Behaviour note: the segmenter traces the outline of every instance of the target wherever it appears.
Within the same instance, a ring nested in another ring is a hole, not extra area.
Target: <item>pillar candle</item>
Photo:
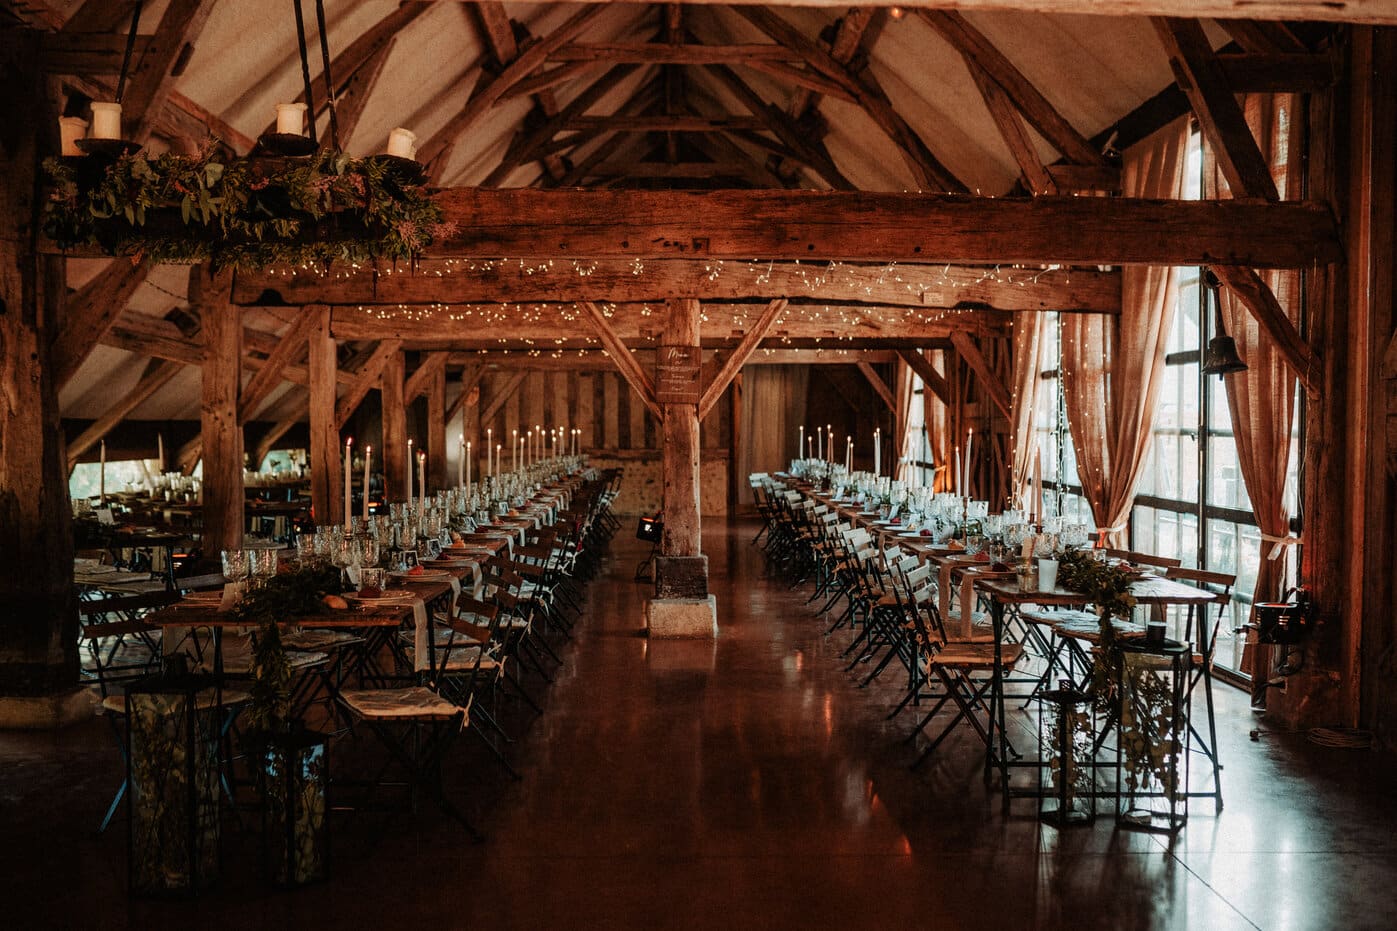
[[[425,478],[425,470],[426,456],[424,452],[418,452],[418,506],[417,511],[419,528],[424,520],[426,493]]]
[[[413,456],[412,452],[413,440],[409,437],[407,452],[406,489],[406,495],[405,502],[410,504],[412,500],[412,482]]]
[[[91,133],[91,138],[98,139],[120,139],[122,128],[122,108],[120,103],[94,101],[91,105],[92,120]]]
[[[971,454],[973,443],[973,428],[971,428],[968,435],[965,459],[964,460],[964,471],[963,493],[966,498],[971,498],[970,482],[971,466]]]
[[[363,484],[362,489],[363,495],[362,516],[366,526],[370,515],[370,484],[371,468],[372,448],[369,444],[365,449],[363,472]]]
[[[347,529],[350,524],[352,513],[352,437],[346,439],[345,447],[343,476],[344,482],[344,522]]]

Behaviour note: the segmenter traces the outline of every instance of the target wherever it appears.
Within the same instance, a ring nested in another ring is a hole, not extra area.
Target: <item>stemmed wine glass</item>
[[[225,578],[234,582],[241,582],[248,577],[250,569],[248,551],[241,549],[223,550],[221,554],[222,571]]]

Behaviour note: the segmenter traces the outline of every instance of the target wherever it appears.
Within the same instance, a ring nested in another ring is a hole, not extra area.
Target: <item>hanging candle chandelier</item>
[[[225,158],[212,138],[195,155],[151,154],[121,135],[121,104],[142,7],[135,4],[114,102],[92,102],[92,124],[72,115],[60,119],[62,155],[45,163],[51,188],[44,209],[44,233],[64,249],[86,248],[158,262],[208,262],[215,267],[326,266],[334,262],[414,261],[431,243],[453,232],[425,187],[426,171],[415,159],[415,134],[401,127],[390,132],[386,152],[358,159],[345,153],[340,144],[323,0],[315,0],[329,133],[323,144],[318,137],[302,0],[293,0],[305,100],[276,105],[276,129],[262,135],[246,158]]]

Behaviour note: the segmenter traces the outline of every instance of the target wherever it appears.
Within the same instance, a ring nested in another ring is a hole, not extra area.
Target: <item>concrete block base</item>
[[[61,728],[93,718],[98,704],[92,690],[81,687],[76,687],[70,690],[47,696],[0,696],[0,729],[49,730]]]
[[[716,596],[710,594],[704,598],[655,598],[646,603],[646,625],[648,635],[652,638],[717,638]]]

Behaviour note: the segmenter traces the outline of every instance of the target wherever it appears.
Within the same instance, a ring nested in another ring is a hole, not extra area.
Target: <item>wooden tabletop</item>
[[[1131,585],[1130,593],[1139,604],[1170,605],[1184,605],[1214,603],[1218,597],[1216,593],[1162,577],[1147,576]],[[1050,592],[1019,590],[1017,579],[988,579],[977,582],[977,587],[999,601],[1010,604],[1028,603],[1059,606],[1077,606],[1089,603],[1089,599],[1081,593],[1058,588]]]

